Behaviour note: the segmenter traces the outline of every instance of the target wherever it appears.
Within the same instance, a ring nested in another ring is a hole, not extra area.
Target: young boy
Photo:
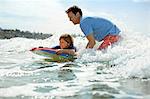
[[[55,53],[60,54],[65,53],[66,54],[75,55],[76,49],[74,46],[73,41],[73,37],[72,39],[71,35],[67,34],[64,34],[60,36],[59,41],[59,45],[51,48],[54,49],[60,49]]]

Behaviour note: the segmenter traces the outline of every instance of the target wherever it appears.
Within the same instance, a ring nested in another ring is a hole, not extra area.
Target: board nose
[[[33,48],[29,51],[33,51],[37,48]]]

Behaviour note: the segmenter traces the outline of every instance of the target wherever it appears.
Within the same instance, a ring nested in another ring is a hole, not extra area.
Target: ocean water
[[[122,40],[116,44],[110,47],[104,51],[97,51],[93,49],[84,49],[87,41],[84,37],[80,36],[75,36],[74,39],[75,45],[78,50],[78,58],[73,62],[58,63],[52,62],[44,62],[44,57],[40,56],[34,54],[29,51],[31,48],[40,46],[51,47],[58,44],[58,40],[59,36],[55,34],[51,37],[47,39],[41,40],[30,39],[22,38],[16,38],[0,40],[0,99],[109,99],[113,98],[118,99],[149,99],[150,97],[150,61],[150,42],[150,37],[146,35],[142,35],[141,33],[122,33]]]

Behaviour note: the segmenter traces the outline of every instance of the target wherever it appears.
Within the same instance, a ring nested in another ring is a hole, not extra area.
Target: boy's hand
[[[56,51],[56,54],[62,54],[63,53],[63,49],[60,49]]]

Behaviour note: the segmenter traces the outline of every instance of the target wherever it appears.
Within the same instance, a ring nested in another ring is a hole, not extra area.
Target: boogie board
[[[74,56],[69,54],[63,54],[65,53],[61,54],[58,54],[60,55],[56,54],[56,53],[58,49],[54,49],[46,47],[42,47],[36,48],[36,46],[34,49],[33,47],[30,51],[38,55],[40,55],[48,58],[44,60],[47,60],[45,61],[56,62],[61,62],[72,61],[76,58]]]

